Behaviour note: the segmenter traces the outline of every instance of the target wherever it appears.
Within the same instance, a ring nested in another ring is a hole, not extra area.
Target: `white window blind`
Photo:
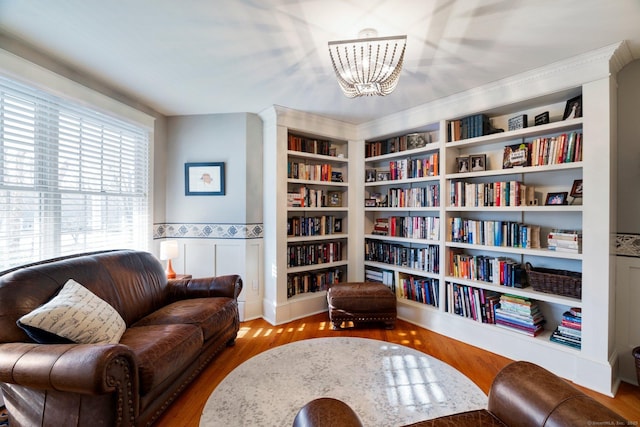
[[[146,129],[46,93],[0,76],[0,255],[0,271],[24,263],[80,252],[119,248],[147,249],[149,228],[148,198],[149,134]]]

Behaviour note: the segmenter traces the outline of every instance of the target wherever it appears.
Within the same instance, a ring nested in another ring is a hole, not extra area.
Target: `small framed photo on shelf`
[[[374,169],[366,169],[365,176],[365,181],[368,182],[375,182],[376,180],[376,170]]]
[[[567,200],[568,192],[553,192],[551,193],[547,193],[546,202],[545,200],[545,205],[565,205],[567,204]]]
[[[340,218],[335,218],[334,223],[334,228],[333,232],[336,233],[342,233],[342,219]]]
[[[484,171],[486,168],[486,154],[478,154],[476,155],[471,155],[470,157],[471,171]]]
[[[513,117],[508,120],[508,129],[509,131],[516,130],[529,127],[528,126],[528,117],[525,113],[521,115]]]
[[[468,156],[464,156],[462,157],[458,157],[456,158],[457,166],[457,171],[458,173],[462,173],[469,172],[470,168],[469,167],[469,158]]]
[[[547,111],[542,113],[535,116],[534,121],[535,126],[536,126],[549,123],[549,112]]]
[[[390,179],[390,172],[388,171],[378,171],[377,174],[376,180],[379,181],[389,181]]]
[[[529,166],[529,151],[527,145],[523,143],[517,144],[506,146],[503,153],[503,169],[506,169],[521,166]]]
[[[185,195],[190,196],[210,196],[225,195],[224,162],[199,162],[197,163],[185,163]]]
[[[582,96],[580,95],[575,97],[568,100],[566,104],[563,119],[564,120],[582,117]]]
[[[374,198],[367,198],[369,199],[365,199],[365,207],[376,207],[377,205],[377,200]]]
[[[338,191],[331,191],[327,193],[327,203],[329,207],[342,207],[342,192]]]
[[[581,179],[576,179],[578,180],[574,180],[572,188],[570,194],[571,197],[576,198],[582,198],[583,188],[583,180]]]

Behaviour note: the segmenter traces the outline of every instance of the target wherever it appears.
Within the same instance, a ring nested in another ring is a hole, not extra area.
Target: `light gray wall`
[[[618,88],[618,184],[617,228],[618,233],[640,233],[640,60],[635,60],[624,67],[617,76]]]
[[[167,154],[165,174],[166,182],[166,223],[262,223],[262,122],[258,115],[245,113],[188,116],[176,116],[167,118]],[[225,196],[185,196],[185,187],[184,164],[191,162],[225,162]]]

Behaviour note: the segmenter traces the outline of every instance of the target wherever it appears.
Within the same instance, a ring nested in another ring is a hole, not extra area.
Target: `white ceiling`
[[[235,112],[259,112],[274,104],[358,123],[364,122],[477,86],[627,39],[634,58],[640,58],[640,0],[169,0],[0,0],[0,32],[46,53],[61,62],[93,77],[165,115],[186,115]],[[396,92],[386,97],[345,98],[339,89],[328,55],[327,41],[356,38],[360,29],[375,27],[380,36],[408,35],[405,63]]]

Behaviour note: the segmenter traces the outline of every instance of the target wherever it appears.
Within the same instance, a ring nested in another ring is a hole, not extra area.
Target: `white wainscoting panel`
[[[640,258],[634,257],[616,256],[616,347],[619,358],[619,369],[618,376],[623,381],[638,385],[635,368],[635,363],[632,353],[633,348],[640,346]]]

